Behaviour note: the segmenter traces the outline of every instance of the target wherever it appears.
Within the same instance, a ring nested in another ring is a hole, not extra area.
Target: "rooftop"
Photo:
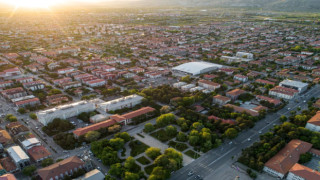
[[[187,62],[189,63],[182,64],[173,68],[173,70],[176,70],[188,73],[195,75],[201,74],[203,70],[204,71],[210,69],[214,69],[214,68],[218,69],[224,67],[221,65],[212,63],[204,62]]]

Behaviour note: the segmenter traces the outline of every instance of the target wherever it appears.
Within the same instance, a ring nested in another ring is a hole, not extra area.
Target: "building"
[[[12,138],[8,132],[0,127],[0,144],[5,145],[3,146],[8,145],[13,143],[13,142]]]
[[[178,83],[174,83],[173,86],[175,88],[180,88],[188,83],[184,82],[176,82]]]
[[[299,81],[287,80],[289,79],[285,80],[279,83],[281,84],[278,84],[282,87],[290,88],[296,90],[300,91],[298,92],[301,93],[307,90],[308,86],[308,83],[304,83]]]
[[[309,120],[308,120],[305,128],[306,128],[312,131],[320,132],[320,111],[319,111]]]
[[[5,78],[16,76],[17,76],[22,74],[19,68],[18,67],[14,67],[16,68],[7,69],[1,72],[0,73],[0,77]]]
[[[243,82],[247,82],[248,81],[248,77],[240,74],[234,75],[234,78],[232,79],[237,80]]]
[[[210,72],[216,70],[217,70],[223,67],[222,65],[212,63],[204,62],[191,62],[183,64],[182,64],[171,69],[175,73],[180,73],[190,75],[198,75]]]
[[[248,109],[241,107],[231,104],[226,104],[225,107],[227,107],[232,108],[235,112],[242,113],[246,113],[252,116],[259,116],[259,112],[256,110],[252,109]]]
[[[233,101],[237,99],[241,94],[245,94],[246,92],[246,91],[239,89],[234,89],[234,90],[227,92],[226,95],[228,97],[232,99],[230,100],[234,100]]]
[[[46,125],[56,118],[65,119],[76,116],[83,112],[90,112],[95,110],[95,104],[85,101],[80,101],[78,102],[77,102],[65,105],[57,106],[57,107],[46,110],[40,111],[35,114],[37,115],[39,122],[40,122],[44,125]]]
[[[39,146],[35,146],[27,150],[27,152],[33,161],[38,163],[44,160],[45,159],[50,158],[51,156],[51,154],[44,146],[40,145]]]
[[[9,148],[8,147],[7,151],[9,155],[13,160],[13,161],[18,168],[23,169],[25,167],[30,165],[30,159],[28,155],[24,152],[20,146],[13,146]]]
[[[0,180],[17,180],[13,174],[7,173],[9,174],[5,174],[1,176],[0,175]]]
[[[20,169],[17,167],[12,158],[8,157],[3,157],[5,158],[0,159],[0,163],[2,166],[6,171],[6,172],[13,173],[18,172]]]
[[[188,91],[192,88],[196,87],[196,85],[192,84],[188,84],[181,87],[182,92],[183,91]]]
[[[25,150],[28,150],[36,146],[40,146],[41,144],[41,142],[36,138],[30,138],[28,139],[27,139],[21,142],[22,146]]]
[[[8,89],[1,91],[1,93],[5,98],[9,99],[13,99],[23,97],[27,95],[27,93],[22,87],[18,87],[16,88]]]
[[[31,106],[35,106],[40,104],[40,100],[37,98],[32,98],[23,100],[15,102],[14,101],[15,106],[20,108],[22,107]]]
[[[12,122],[6,125],[6,128],[9,133],[14,136],[21,133],[27,132],[30,130],[25,126],[20,123],[21,122],[15,121],[17,122]]]
[[[75,180],[103,180],[105,179],[105,175],[100,171],[97,169],[95,169],[78,178],[74,179]]]
[[[298,95],[299,91],[294,89],[284,87],[280,86],[277,86],[269,90],[269,95],[274,96],[280,98],[286,99],[288,100],[293,98]]]
[[[263,171],[275,177],[284,178],[284,177],[295,164],[299,161],[300,155],[305,153],[309,151],[311,149],[312,145],[312,144],[299,140],[295,139],[297,140],[292,140],[282,149],[274,156],[268,161],[265,164]]]
[[[133,94],[135,95],[132,95],[121,98],[106,102],[101,103],[97,105],[98,109],[104,112],[114,111],[115,110],[126,108],[131,108],[135,106],[136,105],[141,103],[143,98],[142,96],[137,95]]]
[[[253,60],[254,56],[252,53],[241,52],[237,52],[236,54],[236,58],[237,57],[245,59],[249,59]]]
[[[320,178],[320,172],[314,170],[310,168],[297,163],[289,170],[289,172],[286,179],[289,180],[319,180]]]
[[[259,101],[266,101],[270,103],[275,105],[276,106],[280,105],[282,102],[280,100],[271,98],[266,96],[258,95],[257,94],[256,99]]]
[[[85,163],[82,160],[75,156],[71,156],[73,157],[68,158],[56,163],[44,168],[37,170],[37,172],[41,180],[53,180],[62,179],[67,175],[72,175],[72,174],[80,169],[82,169],[85,167]]]
[[[198,83],[198,85],[202,87],[207,89],[215,91],[214,90],[221,87],[221,85],[217,83],[206,80],[199,80]]]
[[[224,105],[230,102],[231,100],[231,98],[225,96],[217,95],[213,97],[213,103],[219,104],[220,105]]]
[[[45,85],[42,81],[38,80],[39,81],[35,81],[24,83],[23,82],[23,87],[32,91],[44,89]]]

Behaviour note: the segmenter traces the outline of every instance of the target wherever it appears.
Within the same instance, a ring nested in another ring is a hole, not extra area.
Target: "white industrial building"
[[[222,65],[212,63],[204,62],[191,62],[183,64],[182,64],[173,68],[172,69],[173,73],[180,73],[190,75],[198,75],[209,72],[219,69],[223,67]]]
[[[65,119],[76,116],[83,112],[90,112],[95,110],[96,108],[94,103],[86,101],[78,101],[80,102],[70,103],[72,104],[58,106],[54,108],[37,112],[36,114],[38,118],[38,119],[43,125],[47,125],[48,123],[52,122],[52,120],[56,118]]]
[[[288,79],[281,82],[280,83],[279,85],[283,87],[294,89],[299,91],[299,93],[301,93],[305,91],[305,89],[306,91],[308,87],[308,83],[304,83],[300,81],[288,80]]]
[[[133,94],[135,95],[132,95],[117,99],[111,101],[105,102],[98,104],[97,103],[97,108],[102,111],[105,112],[113,111],[116,110],[126,108],[130,108],[135,106],[136,105],[141,103],[143,98],[142,96],[137,95]]]
[[[29,165],[30,165],[30,159],[28,155],[24,152],[20,146],[13,146],[9,148],[8,147],[7,151],[9,155],[13,160],[13,161],[18,168],[23,169],[23,167],[25,167]]]

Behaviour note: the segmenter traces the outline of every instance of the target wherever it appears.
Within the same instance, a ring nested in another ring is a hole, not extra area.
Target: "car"
[[[68,151],[66,150],[64,150],[63,153],[68,153]]]
[[[230,145],[234,142],[231,141],[230,143],[229,141],[229,145]]]
[[[251,138],[249,138],[246,140],[251,141]]]
[[[261,132],[263,131],[259,131],[259,134],[263,133]]]
[[[307,100],[302,101],[305,103],[306,101]]]
[[[291,108],[288,108],[289,111]]]
[[[188,176],[191,176],[195,173],[193,171],[189,171],[188,174]]]
[[[194,177],[196,178],[194,179],[200,180],[204,179],[199,175],[198,175]]]

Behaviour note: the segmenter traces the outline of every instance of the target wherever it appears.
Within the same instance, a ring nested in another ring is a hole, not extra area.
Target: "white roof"
[[[115,107],[122,106],[128,104],[137,102],[142,100],[143,98],[144,97],[135,94],[133,95],[132,95],[124,97],[110,101],[98,104],[98,107],[105,109],[110,109],[111,107]]]
[[[287,86],[292,86],[300,88],[302,88],[309,85],[307,84],[309,83],[304,83],[300,81],[288,80],[288,79],[283,81],[279,84],[289,85]]]
[[[24,152],[20,146],[13,146],[9,148],[8,147],[7,151],[12,159],[16,162],[18,163],[19,162],[23,160],[29,160],[29,159],[28,155]]]
[[[28,139],[27,139],[23,141],[22,140],[22,144],[24,147],[28,147],[28,146],[40,143],[40,141],[36,138],[30,138]]]
[[[188,63],[182,64],[173,68],[173,70],[176,70],[188,73],[195,75],[197,75],[203,73],[203,71],[207,71],[208,72],[215,69],[222,68],[222,65],[212,63],[204,62],[190,62]]]
[[[104,180],[105,177],[102,172],[96,169],[95,169],[91,171],[82,176],[83,177],[76,178],[76,180]]]

